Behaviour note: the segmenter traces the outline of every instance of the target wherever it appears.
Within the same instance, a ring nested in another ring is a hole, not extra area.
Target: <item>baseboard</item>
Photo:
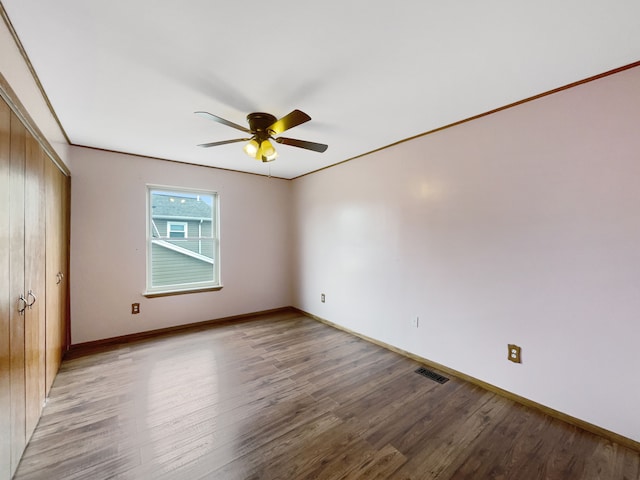
[[[536,402],[450,368],[440,364],[359,333],[320,317],[294,307],[295,311],[312,319],[360,338],[371,343],[409,358],[454,377],[465,381],[523,405],[537,410],[555,418],[633,450],[640,452],[640,443],[631,439],[572,416],[545,406]]]
[[[72,344],[65,355],[65,359],[78,357],[94,353],[119,344],[124,344],[146,340],[170,334],[214,326],[240,322],[264,315],[270,315],[294,312],[299,312],[292,307],[287,306],[279,308],[213,319],[204,321],[168,327],[119,336],[87,342]]]

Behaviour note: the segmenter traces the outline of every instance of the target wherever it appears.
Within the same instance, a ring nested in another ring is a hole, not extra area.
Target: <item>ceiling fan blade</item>
[[[217,122],[231,127],[242,131],[248,133],[253,133],[249,129],[212,114],[208,112],[201,111],[193,112],[200,116]]]
[[[306,141],[295,139],[283,137],[275,138],[275,141],[282,144],[293,146],[318,152],[323,152],[327,150],[328,145]]]
[[[285,131],[308,121],[311,120],[311,117],[305,113],[301,111],[296,109],[275,122],[267,128],[272,135],[277,135]]]
[[[249,138],[241,138],[239,139],[235,139],[222,141],[206,143],[202,144],[198,144],[199,147],[203,147],[205,148],[222,145],[232,143],[247,141],[252,140]]]

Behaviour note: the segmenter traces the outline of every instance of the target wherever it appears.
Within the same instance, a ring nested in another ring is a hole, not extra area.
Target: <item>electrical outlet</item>
[[[325,303],[325,295],[323,292],[321,295],[321,302],[324,303]]]
[[[513,344],[509,344],[508,347],[508,360],[509,360],[515,363],[522,363],[521,358],[521,347],[518,346]]]
[[[140,303],[132,303],[131,308],[131,313],[134,314],[139,314],[140,312]]]
[[[414,318],[412,318],[412,326],[416,328],[420,327],[419,326],[419,317],[417,316]]]

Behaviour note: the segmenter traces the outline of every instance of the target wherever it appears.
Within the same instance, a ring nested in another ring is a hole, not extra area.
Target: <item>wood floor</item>
[[[14,479],[94,479],[218,479],[223,480],[246,479],[471,479],[640,480],[640,454],[457,379],[439,384],[414,372],[419,363],[292,312],[253,318],[247,321],[168,335],[159,338],[120,345],[64,361],[40,421]]]

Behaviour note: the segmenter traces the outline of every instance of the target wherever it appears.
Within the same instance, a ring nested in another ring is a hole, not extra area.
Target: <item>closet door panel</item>
[[[70,294],[69,290],[70,282],[70,213],[71,191],[71,178],[61,173],[62,189],[62,199],[61,211],[62,215],[61,258],[61,266],[64,277],[63,287],[60,292],[62,309],[61,318],[61,327],[63,331],[61,333],[61,338],[63,349],[62,355],[69,350],[71,343],[70,308]]]
[[[45,395],[45,251],[45,222],[43,189],[44,169],[44,153],[36,140],[30,134],[27,138],[26,151],[25,206],[25,288],[27,299],[30,305],[25,313],[25,368],[26,390],[26,431],[28,439],[35,428],[41,413]]]
[[[61,302],[66,283],[66,278],[62,266],[62,244],[63,240],[62,231],[62,184],[64,176],[52,161],[47,161],[45,178],[46,204],[46,317],[46,391],[47,395],[61,363],[65,334],[62,313],[63,306]]]
[[[25,313],[18,312],[25,304],[17,299],[25,293],[24,262],[25,251],[24,246],[24,206],[26,129],[13,113],[11,119],[10,152],[10,213],[9,236],[10,262],[9,268],[10,274],[10,293],[13,306],[10,310],[10,362],[11,428],[10,432],[11,444],[11,470],[15,472],[26,443],[25,416]]]
[[[0,433],[0,480],[9,479],[11,475],[11,446],[9,433],[11,429],[10,364],[10,311],[13,307],[12,294],[10,287],[10,243],[9,239],[10,209],[10,125],[11,111],[4,101],[0,100]]]

